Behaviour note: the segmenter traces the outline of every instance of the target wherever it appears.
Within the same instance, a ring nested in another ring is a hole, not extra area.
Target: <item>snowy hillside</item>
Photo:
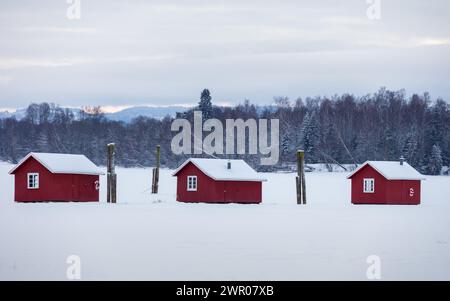
[[[0,280],[66,280],[67,256],[78,255],[81,259],[81,280],[225,280],[366,280],[367,257],[374,254],[381,258],[381,280],[450,280],[450,202],[448,198],[450,192],[449,177],[428,177],[423,183],[423,204],[418,206],[356,206],[350,204],[350,184],[345,173],[312,172],[306,174],[308,201],[307,206],[297,206],[295,200],[294,173],[264,174],[268,181],[263,184],[263,203],[259,205],[187,204],[175,202],[175,178],[170,176],[171,170],[161,170],[160,195],[150,195],[151,169],[118,169],[118,204],[105,204],[105,177],[101,178],[101,203],[82,204],[68,203],[18,204],[13,202],[13,178],[7,174],[12,165],[0,164]]]
[[[14,117],[19,120],[25,117],[26,113],[26,109],[24,108],[20,108],[22,109],[18,109],[15,111],[9,112],[11,111],[0,111],[0,119],[2,119]]]
[[[110,120],[119,121],[130,122],[134,119],[140,116],[149,117],[157,119],[161,119],[167,116],[175,117],[177,112],[184,112],[190,108],[183,106],[137,106],[128,108],[112,113],[105,113],[105,118]],[[2,119],[14,117],[18,120],[20,120],[26,116],[26,108],[21,108],[17,110],[12,112],[6,111],[0,111],[0,119]],[[73,113],[76,118],[79,118],[80,113],[81,109],[75,108],[61,108],[63,109],[67,109]]]
[[[111,120],[130,122],[134,119],[140,116],[149,117],[157,119],[161,119],[167,116],[176,117],[176,112],[184,112],[190,108],[179,106],[164,106],[158,107],[140,106],[137,107],[133,107],[129,108],[113,113],[105,114],[105,117]]]

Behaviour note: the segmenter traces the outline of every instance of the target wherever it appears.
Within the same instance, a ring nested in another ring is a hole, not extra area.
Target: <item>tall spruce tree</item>
[[[431,152],[431,153],[428,164],[428,174],[435,175],[439,175],[441,172],[443,166],[443,162],[440,147],[437,145],[433,145]]]
[[[418,149],[418,143],[417,138],[415,132],[418,130],[414,130],[414,131],[407,134],[402,151],[402,154],[407,161],[409,163],[414,166],[418,166],[419,162],[418,157],[417,159]]]
[[[283,162],[284,160],[288,155],[291,148],[291,139],[289,133],[286,131],[283,135],[281,141],[281,150],[280,163],[282,166],[284,162]]]
[[[305,152],[308,156],[309,162],[314,162],[315,160],[315,148],[317,136],[317,128],[315,123],[314,116],[308,112],[305,117],[302,126],[302,131],[301,129],[302,135],[301,144]]]
[[[201,112],[202,112],[203,118],[205,120],[212,118],[212,105],[210,92],[208,89],[204,89],[201,94],[200,101],[198,107]]]

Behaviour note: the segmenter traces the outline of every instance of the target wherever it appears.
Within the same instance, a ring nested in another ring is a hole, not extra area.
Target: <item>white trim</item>
[[[30,153],[27,155],[14,166],[9,172],[9,174],[13,174],[15,170],[19,168],[27,159],[31,157],[33,153]],[[39,161],[39,160],[37,161],[45,167],[45,165],[40,162]],[[47,166],[46,168],[48,169]]]
[[[32,173],[27,173],[27,189],[39,189],[39,173],[34,172]],[[34,177],[33,178],[33,184],[35,184],[34,186],[30,186],[30,176]],[[34,178],[35,177],[37,178]]]
[[[187,175],[187,191],[197,191],[198,183],[198,181],[197,176],[193,175],[189,175],[188,177]],[[190,184],[190,180],[192,180],[192,181]],[[193,185],[190,185],[191,184]]]
[[[373,178],[364,178],[363,181],[363,193],[375,193],[375,179]],[[371,183],[371,191],[370,189],[366,189],[366,183]]]

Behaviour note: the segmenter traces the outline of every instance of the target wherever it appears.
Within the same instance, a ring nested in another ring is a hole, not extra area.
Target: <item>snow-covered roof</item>
[[[215,180],[226,181],[257,181],[261,182],[267,180],[259,174],[253,169],[243,160],[214,159],[196,158],[190,158],[183,163],[179,168],[174,171],[172,175],[174,176],[190,162],[193,164],[205,174],[211,178]],[[226,168],[229,161],[232,164],[230,169]]]
[[[389,180],[425,180],[425,177],[421,174],[415,169],[406,162],[403,162],[403,166],[397,161],[366,161],[348,176],[347,178],[351,178],[355,174],[367,165],[369,165],[382,175]]]
[[[100,168],[98,167],[84,155],[70,154],[48,153],[39,153],[31,152],[20,161],[9,173],[12,174],[18,168],[26,161],[31,157],[32,157],[45,167],[52,173],[61,174],[77,174],[96,175],[100,175],[104,174]]]

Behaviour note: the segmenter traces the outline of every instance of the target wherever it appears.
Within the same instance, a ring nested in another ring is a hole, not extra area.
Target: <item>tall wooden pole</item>
[[[153,194],[157,194],[158,192],[159,177],[160,161],[160,145],[157,145],[156,150],[156,168],[153,169],[152,191]]]
[[[299,150],[298,152],[297,150],[297,169],[296,186],[297,200],[297,204],[302,204],[302,194],[301,187],[302,189],[301,176],[301,152],[303,152]]]
[[[107,203],[110,203],[111,201],[111,163],[110,147],[108,143],[107,148]]]
[[[297,204],[306,204],[306,185],[305,180],[304,165],[304,151],[302,150],[298,150],[297,153],[297,173],[296,182],[297,200]]]
[[[304,157],[304,152],[302,152],[301,168],[302,182],[302,201],[305,206],[306,204],[306,186],[305,171],[304,166],[305,168]]]
[[[116,191],[117,183],[117,177],[115,171],[115,164],[114,160],[115,150],[115,143],[111,143],[107,145],[107,152],[108,156],[107,163],[107,202],[110,203],[116,203],[117,199],[117,189]]]

